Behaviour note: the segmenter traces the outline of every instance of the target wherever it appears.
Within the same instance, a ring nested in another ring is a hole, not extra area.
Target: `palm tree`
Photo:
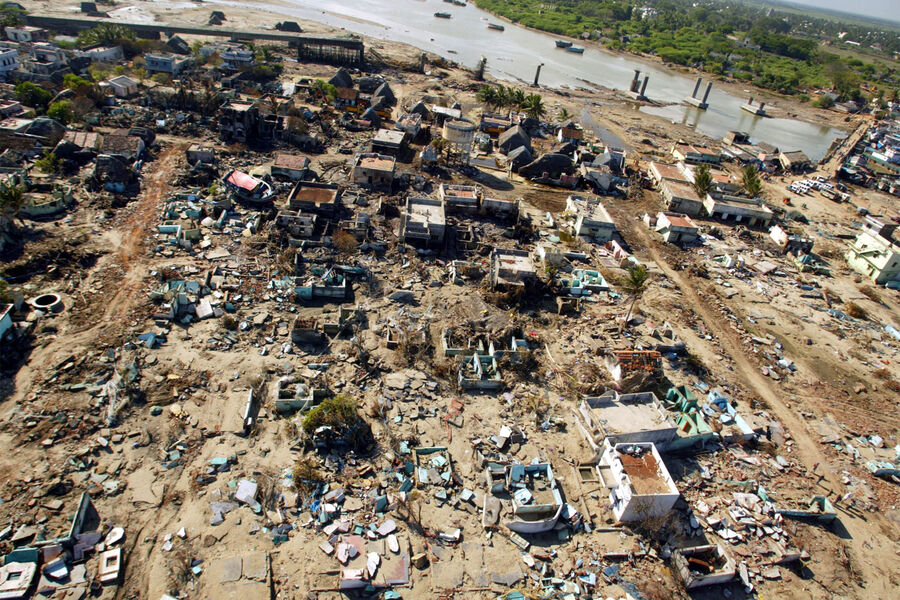
[[[649,274],[646,268],[642,265],[638,264],[628,270],[628,275],[621,280],[620,286],[631,298],[631,303],[627,312],[624,317],[619,329],[620,333],[626,324],[630,319],[637,302],[646,290],[649,284]]]
[[[560,110],[558,118],[560,122],[566,123],[570,121],[574,116],[564,107]]]
[[[745,192],[750,196],[755,198],[760,194],[762,187],[762,183],[757,170],[755,166],[751,165],[747,165],[742,170],[742,182]]]
[[[497,108],[506,107],[510,105],[510,95],[512,91],[511,88],[508,88],[502,85],[497,85]]]
[[[526,101],[527,97],[524,91],[520,89],[510,89],[508,101],[511,108],[521,109]]]
[[[540,120],[546,113],[546,110],[542,98],[539,94],[529,94],[525,99],[521,107],[530,117]]]
[[[713,183],[711,174],[708,166],[704,164],[699,166],[694,173],[694,178],[693,187],[702,200],[713,189]]]
[[[487,85],[483,85],[478,91],[476,95],[477,100],[489,108],[496,106],[498,99],[498,91],[495,86]]]

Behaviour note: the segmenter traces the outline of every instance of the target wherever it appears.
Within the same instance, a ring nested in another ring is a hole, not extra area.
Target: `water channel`
[[[658,65],[643,62],[629,56],[616,54],[589,45],[582,55],[555,48],[556,36],[530,30],[501,20],[471,4],[463,7],[437,0],[289,0],[271,4],[267,8],[273,12],[338,27],[376,39],[403,42],[473,68],[483,56],[487,58],[487,71],[499,79],[530,83],[533,79],[537,65],[543,63],[540,80],[542,85],[553,87],[588,87],[586,82],[610,88],[627,89],[637,68],[650,76],[646,94],[650,99],[665,103],[681,100],[691,94],[696,80]],[[835,138],[845,136],[846,132],[833,127],[816,125],[798,120],[758,117],[739,109],[746,99],[727,94],[714,86],[706,112],[689,105],[644,106],[639,109],[686,125],[709,137],[720,138],[728,130],[748,131],[754,141],[766,141],[786,150],[801,149],[813,160],[821,159]],[[231,0],[208,0],[208,3],[247,7],[248,3]],[[506,28],[501,32],[486,28],[488,23],[500,23]],[[436,18],[434,12],[449,12],[452,19]]]

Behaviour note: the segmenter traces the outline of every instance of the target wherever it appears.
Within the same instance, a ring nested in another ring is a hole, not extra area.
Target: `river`
[[[291,0],[266,7],[273,12],[343,28],[375,39],[403,42],[473,68],[482,56],[487,57],[487,72],[500,79],[529,83],[533,81],[537,64],[544,63],[539,83],[551,87],[587,87],[585,81],[612,89],[627,89],[637,68],[650,76],[646,94],[650,99],[665,103],[681,100],[691,94],[696,80],[668,69],[594,47],[588,47],[582,55],[555,48],[555,36],[534,31],[505,22],[471,5],[461,7],[438,0]],[[747,101],[714,88],[709,98],[709,109],[704,112],[690,105],[642,106],[640,110],[686,125],[702,134],[719,139],[729,130],[747,131],[754,141],[771,143],[785,150],[802,149],[814,162],[823,157],[832,141],[847,134],[838,128],[816,125],[798,120],[757,117],[739,109]],[[246,7],[250,4],[265,6],[264,2],[239,2],[232,0],[207,0],[207,4],[229,5]],[[487,22],[504,24],[506,31],[498,32],[487,28]],[[435,18],[434,12],[450,12],[452,19]]]

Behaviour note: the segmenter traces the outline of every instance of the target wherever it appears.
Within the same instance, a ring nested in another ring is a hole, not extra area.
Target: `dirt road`
[[[650,239],[647,230],[639,226],[632,226],[630,231],[660,269],[684,294],[687,305],[691,306],[720,344],[723,352],[733,361],[736,372],[744,384],[767,403],[771,411],[790,432],[795,443],[792,458],[810,470],[818,463],[820,472],[824,472],[828,487],[840,493],[844,488],[840,475],[830,468],[828,460],[817,441],[812,437],[806,425],[784,401],[784,393],[773,386],[770,380],[765,377],[748,358],[745,349],[726,321],[710,309],[709,301],[698,294],[694,286],[684,274],[671,268],[656,247],[656,242]],[[877,582],[881,589],[866,589],[871,598],[888,598],[896,591],[889,588],[889,579],[884,572],[863,557],[872,555],[872,546],[890,547],[891,541],[884,537],[876,520],[884,518],[877,514],[869,521],[843,511],[840,520],[849,535],[845,542],[850,552],[853,567],[859,575],[862,582]]]

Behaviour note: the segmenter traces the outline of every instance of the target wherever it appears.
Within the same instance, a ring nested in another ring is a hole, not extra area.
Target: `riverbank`
[[[657,56],[623,50],[612,50],[598,41],[576,38],[531,27],[479,6],[479,9],[510,25],[540,34],[554,36],[558,39],[572,42],[573,44],[608,55],[611,59],[625,57],[633,61],[690,77],[703,77],[704,82],[712,80],[716,88],[731,95],[753,99],[766,103],[771,117],[775,118],[796,119],[823,126],[838,127],[849,132],[855,128],[859,119],[848,115],[841,115],[833,111],[818,108],[793,96],[782,94],[740,80],[713,75],[702,70],[664,62]],[[683,98],[671,99],[671,104],[682,104]],[[836,119],[841,119],[841,124],[835,125]],[[597,87],[606,87],[599,84],[591,84]],[[614,89],[614,91],[624,91],[624,89]]]
[[[590,106],[593,115],[616,125],[610,128],[617,135],[644,139],[648,132],[662,134],[663,139],[680,138],[701,142],[720,138],[727,129],[740,128],[750,131],[755,139],[804,150],[815,159],[823,155],[831,140],[826,138],[826,127],[852,128],[852,124],[835,123],[836,114],[805,107],[737,83],[716,82],[710,111],[703,113],[680,104],[684,95],[680,92],[695,74],[686,69],[671,69],[648,57],[612,52],[593,42],[588,42],[592,60],[581,61],[561,54],[545,56],[558,68],[572,69],[582,84],[577,86],[542,87],[548,105],[566,109],[577,116],[585,106]],[[227,17],[221,28],[256,28],[269,31],[281,20],[296,21],[307,35],[342,36],[352,33],[365,41],[367,47],[397,64],[416,63],[423,50],[415,45],[394,39],[403,36],[420,42],[422,46],[445,46],[448,40],[435,30],[422,30],[413,25],[402,31],[390,20],[379,26],[369,6],[361,7],[350,15],[340,13],[338,22],[345,21],[345,28],[303,18],[296,15],[320,15],[323,21],[334,20],[335,6],[326,3],[312,10],[309,5],[281,0],[252,1],[243,3],[215,0],[204,3],[134,0],[127,4],[121,3],[107,11],[111,19],[123,22],[150,22],[206,25],[212,10],[222,10]],[[655,109],[644,103],[635,103],[621,91],[590,79],[604,76],[591,69],[598,63],[619,63],[614,80],[627,84],[631,66],[622,62],[625,58],[644,66],[653,75],[651,86],[658,96],[664,92],[673,103],[656,114],[646,112]],[[741,98],[749,95],[763,99],[772,107],[771,116],[799,119],[793,122],[762,119],[746,122],[738,107]],[[33,13],[63,16],[78,15],[80,3],[76,0],[26,2],[22,3]],[[474,85],[464,67],[459,70],[442,69],[450,75],[439,86],[448,90]],[[811,150],[791,137],[793,127],[806,128],[806,137],[824,148]],[[517,39],[509,34],[529,35],[533,33],[509,27],[505,36],[496,38],[496,44],[510,44]],[[492,64],[503,74],[509,75],[525,87],[527,82],[507,70],[495,60]],[[457,60],[455,55],[431,51],[426,54]],[[542,32],[540,43],[552,44],[552,39]],[[672,93],[668,92],[676,79],[681,82]],[[717,130],[710,131],[709,122],[718,124]],[[478,13],[481,20],[489,13]],[[599,62],[596,53],[604,53]],[[508,46],[500,53],[505,57]],[[822,133],[812,127],[823,127]],[[371,14],[372,19],[360,18]],[[469,13],[469,21],[476,15]]]

